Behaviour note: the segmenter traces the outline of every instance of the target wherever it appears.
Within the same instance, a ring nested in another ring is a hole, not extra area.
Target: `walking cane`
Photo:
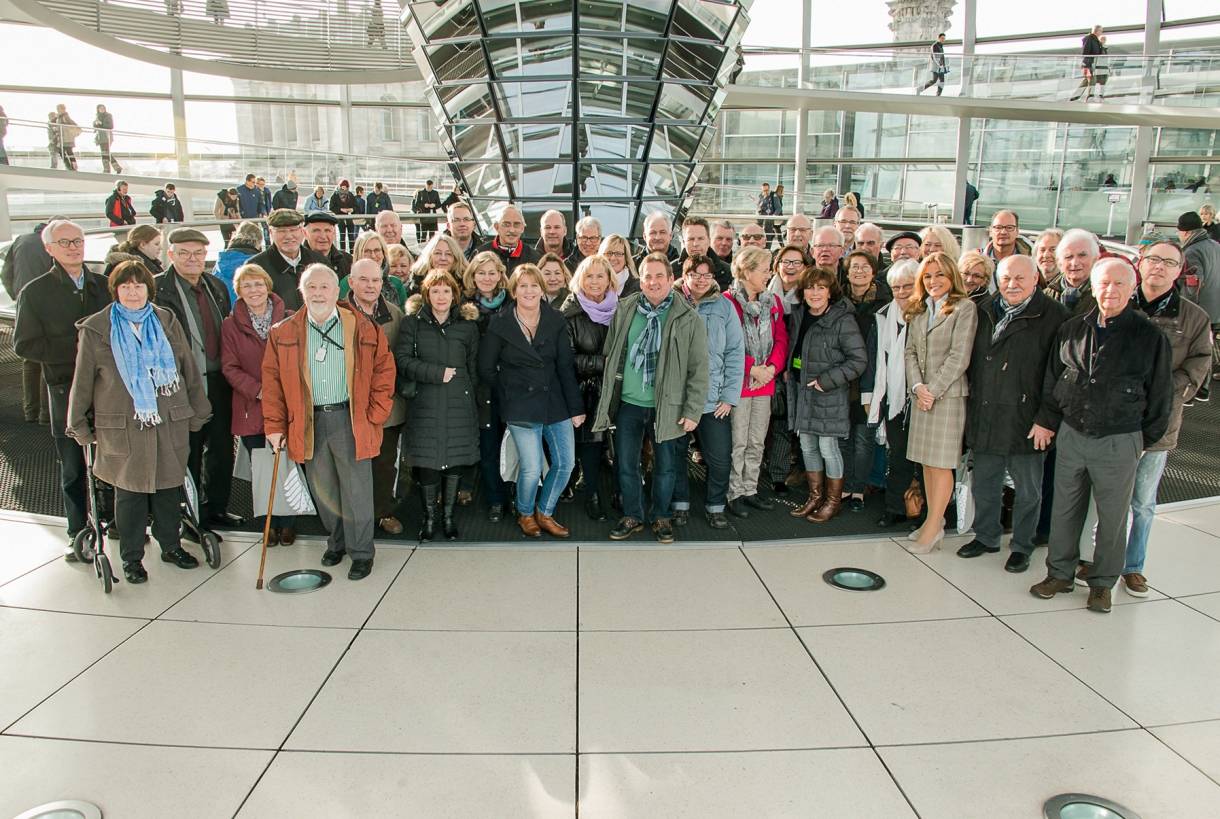
[[[276,448],[271,447],[274,461],[270,493],[266,510],[265,521],[259,570],[256,585],[256,590],[262,590],[264,582],[264,572],[269,539],[273,508],[278,478],[279,452]]]

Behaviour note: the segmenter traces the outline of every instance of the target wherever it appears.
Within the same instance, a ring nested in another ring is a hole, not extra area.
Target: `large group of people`
[[[884,492],[883,528],[913,522],[906,548],[921,555],[940,547],[956,487],[969,471],[975,505],[974,538],[957,551],[965,559],[1000,551],[1006,505],[1011,508],[1010,573],[1027,571],[1035,546],[1049,544],[1048,576],[1030,590],[1040,598],[1090,585],[1089,608],[1107,612],[1116,582],[1136,596],[1148,593],[1143,568],[1156,489],[1188,403],[1206,399],[1220,304],[1205,295],[1220,272],[1220,249],[1195,213],[1182,215],[1177,237],[1153,240],[1135,262],[1103,252],[1095,236],[1083,230],[1049,230],[1027,242],[1011,209],[994,213],[985,247],[968,251],[942,226],[885,235],[851,204],[837,206],[828,224],[792,213],[774,253],[761,225],[735,226],[686,215],[676,249],[667,217],[647,218],[639,249],[586,216],[569,232],[563,213],[545,212],[536,246],[526,244],[524,212],[511,203],[496,210],[491,240],[476,242],[472,207],[458,199],[444,211],[444,224],[413,258],[394,210],[381,211],[345,254],[333,211],[278,208],[267,217],[268,244],[258,223],[240,224],[215,271],[204,270],[208,237],[184,226],[168,234],[168,266],[162,269],[157,229],[137,225],[108,258],[104,276],[84,265],[83,230],[64,218],[45,224],[38,239],[51,264],[19,291],[15,347],[44,372],[70,536],[84,527],[84,447],[96,446],[92,473],[104,485],[128,581],[143,582],[144,523],[150,515],[163,560],[187,569],[196,564],[171,524],[187,472],[201,489],[203,520],[226,523],[237,439],[255,485],[267,489],[276,458],[300,466],[328,538],[324,566],[350,558],[350,579],[373,571],[375,533],[403,533],[404,464],[423,503],[418,538],[459,540],[455,509],[477,494],[491,522],[510,514],[523,537],[569,537],[559,500],[580,493],[589,519],[607,522],[609,539],[626,540],[647,528],[665,544],[690,522],[689,458],[706,465],[705,517],[711,528],[776,508],[775,495],[805,490],[790,514],[813,525],[863,510],[867,492]],[[271,514],[272,544],[296,541],[292,510],[255,495],[255,515]]]

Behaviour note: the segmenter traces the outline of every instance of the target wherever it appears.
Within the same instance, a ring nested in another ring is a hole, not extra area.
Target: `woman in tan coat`
[[[182,549],[179,536],[180,501],[189,452],[189,434],[202,428],[211,416],[211,407],[183,330],[170,311],[152,304],[156,286],[151,272],[137,260],[118,264],[109,277],[109,289],[116,303],[78,322],[78,353],[68,408],[68,432],[82,446],[97,443],[93,476],[115,487],[115,514],[125,578],[133,584],[148,580],[142,564],[146,522],[151,511],[153,533],[161,547],[163,561],[185,568],[196,568],[198,560]]]
[[[923,258],[916,277],[915,290],[903,310],[908,329],[905,357],[906,370],[912,405],[907,454],[908,459],[923,466],[927,506],[925,523],[909,537],[914,543],[906,548],[913,553],[926,554],[938,547],[944,536],[944,513],[953,490],[953,474],[961,455],[968,391],[966,372],[969,365],[977,321],[975,305],[967,296],[961,275],[952,258],[944,252],[934,252]]]

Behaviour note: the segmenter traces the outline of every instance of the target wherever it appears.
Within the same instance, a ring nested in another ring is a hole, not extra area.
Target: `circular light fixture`
[[[102,812],[96,805],[78,800],[62,800],[38,806],[20,814],[14,819],[102,819]]]
[[[1123,806],[1098,796],[1075,793],[1067,793],[1052,797],[1044,804],[1044,816],[1048,819],[1141,819],[1137,813]]]
[[[841,567],[827,570],[823,575],[823,580],[834,587],[851,591],[875,591],[884,588],[886,584],[885,579],[876,573],[865,569],[849,567]]]
[[[315,591],[329,584],[333,578],[328,572],[312,569],[300,569],[283,573],[276,576],[269,581],[267,588],[273,592],[288,594],[297,594]]]

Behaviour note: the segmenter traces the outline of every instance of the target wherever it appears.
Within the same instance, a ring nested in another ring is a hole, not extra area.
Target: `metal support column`
[[[175,151],[179,176],[184,179],[191,179],[190,163],[183,80],[183,73],[181,69],[170,68],[170,88],[173,124],[175,143]]]
[[[963,15],[964,29],[962,47],[961,89],[958,96],[967,97],[972,96],[972,65],[975,52],[977,28],[976,22],[977,18],[976,10],[977,0],[966,0],[963,4]]]
[[[1128,197],[1128,211],[1125,235],[1125,243],[1132,245],[1137,244],[1142,232],[1143,224],[1148,214],[1148,190],[1153,181],[1153,175],[1150,171],[1149,161],[1155,136],[1155,129],[1151,126],[1139,126],[1137,130],[1132,168],[1131,193]]]
[[[796,113],[798,118],[796,135],[794,175],[791,200],[793,204],[787,208],[787,213],[794,213],[801,209],[800,203],[804,193],[807,165],[809,135],[807,106],[803,102],[798,105]],[[809,74],[809,55],[808,50],[811,46],[811,10],[812,0],[802,0],[801,20],[802,24],[802,50],[798,66],[798,87],[805,89]]]
[[[7,198],[8,194],[7,186],[3,180],[0,180],[0,241],[7,241],[13,238],[12,226],[9,211]]]
[[[958,128],[955,159],[955,168],[952,219],[952,224],[963,224],[965,215],[965,204],[966,184],[968,179],[971,139],[971,118],[967,116],[958,117]]]
[[[340,111],[341,133],[343,152],[349,157],[354,154],[352,132],[352,111],[350,86],[346,85],[340,86]]]

